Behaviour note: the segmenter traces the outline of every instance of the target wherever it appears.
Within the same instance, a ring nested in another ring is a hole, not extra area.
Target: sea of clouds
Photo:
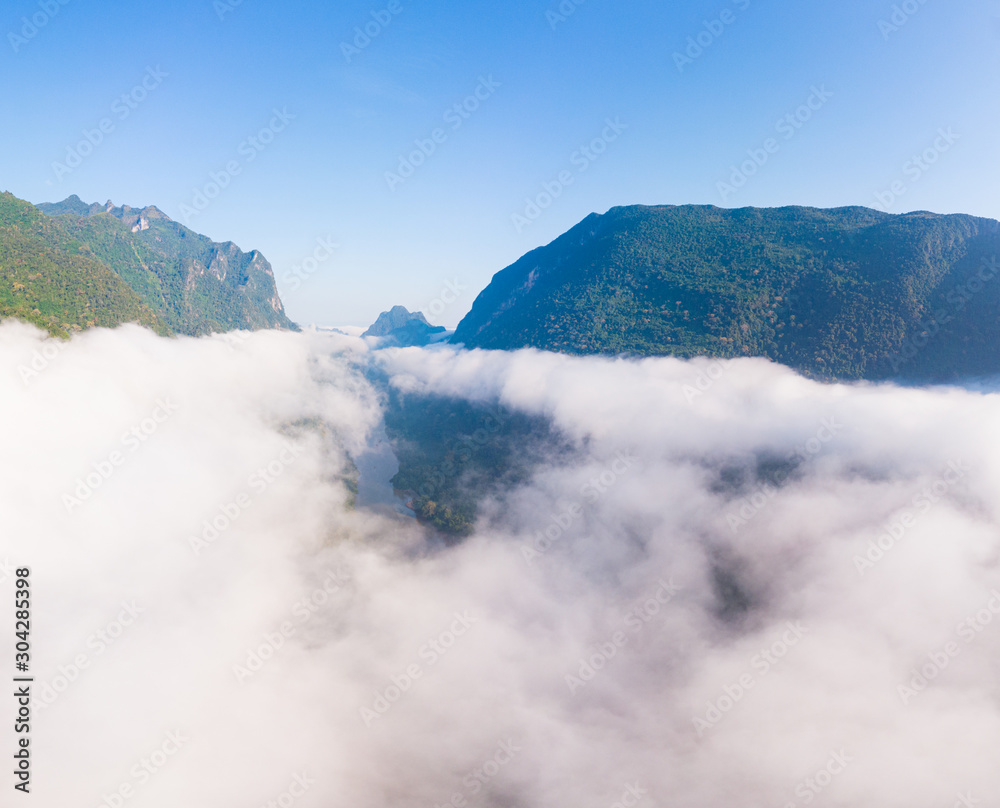
[[[818,384],[765,361],[577,358],[537,352],[465,352],[447,347],[373,350],[359,338],[315,331],[164,339],[135,327],[85,332],[62,345],[21,323],[0,325],[0,421],[4,426],[0,502],[0,669],[12,673],[14,569],[30,566],[32,591],[32,797],[36,808],[243,808],[256,806],[533,807],[808,805],[932,808],[996,800],[1000,786],[1000,395],[977,389]],[[570,450],[537,465],[530,482],[484,504],[475,534],[447,548],[405,516],[352,505],[351,462],[381,430],[381,374],[405,393],[455,396],[545,417]],[[15,702],[0,699],[0,751],[13,772]]]

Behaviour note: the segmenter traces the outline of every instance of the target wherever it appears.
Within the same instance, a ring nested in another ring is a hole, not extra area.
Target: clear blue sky
[[[7,0],[0,15],[3,188],[33,202],[54,201],[75,193],[87,201],[156,205],[178,221],[202,190],[233,161],[239,172],[189,225],[200,233],[262,251],[272,262],[289,315],[301,323],[365,324],[394,303],[437,312],[431,319],[453,327],[492,274],[592,213],[627,204],[878,206],[877,192],[892,212],[922,209],[1000,217],[1000,9],[997,0],[906,0],[893,16],[893,1],[716,0],[701,2],[566,2],[518,0],[506,3],[357,0],[281,3],[258,0],[170,0],[152,4],[107,0]],[[329,236],[339,246],[298,283],[287,278]],[[104,120],[107,132],[70,172],[68,152]],[[751,151],[762,163],[737,191],[719,190]],[[386,177],[418,146],[434,151],[401,182]],[[544,192],[543,182],[559,195],[542,211],[526,203]],[[354,52],[356,26],[376,34]],[[453,108],[478,90],[481,98],[457,114]],[[700,36],[689,63],[675,58]],[[811,101],[798,122],[777,123]],[[456,295],[443,292],[453,280],[466,288]],[[145,78],[149,89],[122,101]],[[279,131],[248,141],[273,122]],[[904,193],[892,201],[887,194],[894,181]],[[295,116],[282,124],[273,109]],[[926,164],[909,162],[928,149]]]

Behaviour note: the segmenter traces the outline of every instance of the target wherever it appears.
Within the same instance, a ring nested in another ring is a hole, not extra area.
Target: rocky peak
[[[397,305],[392,307],[389,311],[385,311],[380,314],[374,324],[365,331],[362,336],[386,336],[393,331],[406,326],[412,321],[417,321],[426,326],[431,327],[422,312],[410,312],[404,306]]]
[[[387,344],[404,346],[413,345],[426,345],[430,340],[430,335],[443,333],[446,329],[441,326],[432,326],[421,312],[410,312],[405,307],[397,305],[391,309],[380,314],[375,323],[362,334],[363,337],[375,337],[386,338]]]

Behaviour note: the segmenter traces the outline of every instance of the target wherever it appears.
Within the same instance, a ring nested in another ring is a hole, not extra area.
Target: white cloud
[[[99,805],[124,783],[134,787],[126,806],[262,805],[286,792],[298,772],[315,779],[296,805],[434,806],[459,794],[471,805],[611,806],[634,782],[649,792],[649,805],[807,804],[797,788],[843,750],[852,760],[822,785],[829,804],[947,805],[963,790],[987,799],[1000,792],[992,751],[1000,741],[996,664],[1000,627],[991,621],[968,643],[956,627],[987,607],[1000,578],[997,564],[1000,398],[977,392],[815,384],[761,360],[727,362],[708,389],[692,399],[683,392],[707,363],[581,359],[526,351],[513,354],[407,349],[371,353],[358,339],[332,334],[257,333],[242,339],[159,339],[134,327],[79,335],[26,385],[17,371],[44,344],[36,331],[9,322],[0,329],[0,418],[7,427],[0,481],[0,558],[32,566],[36,684],[50,683],[82,655],[88,664],[34,720],[34,800],[38,806]],[[548,416],[578,451],[539,467],[532,483],[485,507],[477,533],[458,547],[437,551],[408,519],[350,510],[340,475],[378,421],[378,394],[364,374],[374,362],[404,389],[503,401],[506,406]],[[896,688],[951,640],[962,648],[935,680],[905,706]],[[68,510],[61,497],[114,450],[124,458],[80,506]],[[913,515],[903,534],[863,576],[854,560],[908,511]],[[178,729],[188,740],[145,781],[129,772]],[[788,473],[737,531],[728,519],[776,468]],[[250,502],[196,555],[189,540],[242,495]],[[122,439],[166,398],[176,405],[133,451]],[[89,640],[119,619],[125,600],[144,610],[109,644]],[[473,777],[506,741],[522,749],[487,779]],[[528,564],[523,549],[559,520],[557,538]],[[736,704],[700,735],[694,721],[728,699]],[[950,462],[969,470],[941,488]],[[241,681],[233,667],[267,656]],[[825,440],[824,423],[842,425]]]

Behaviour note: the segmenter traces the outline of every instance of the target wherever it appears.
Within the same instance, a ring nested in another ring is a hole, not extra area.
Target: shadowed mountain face
[[[422,312],[409,312],[405,307],[397,305],[388,311],[381,313],[374,324],[365,331],[361,336],[385,338],[384,345],[407,346],[425,346],[431,339],[432,335],[443,333],[446,329],[441,326],[432,326],[426,319]]]
[[[505,349],[532,347],[570,353],[737,357],[764,356],[818,378],[940,380],[1000,373],[1000,222],[963,215],[940,215],[924,212],[894,215],[859,207],[824,210],[798,207],[726,210],[708,206],[631,206],[592,215],[548,245],[532,251],[493,277],[451,339],[471,347]]]
[[[124,206],[86,204],[74,195],[62,202],[37,206],[67,237],[80,244],[82,250],[114,271],[176,333],[195,335],[237,329],[296,328],[284,313],[270,265],[259,251],[244,252],[231,242],[216,243],[172,220],[155,207],[135,208]]]

